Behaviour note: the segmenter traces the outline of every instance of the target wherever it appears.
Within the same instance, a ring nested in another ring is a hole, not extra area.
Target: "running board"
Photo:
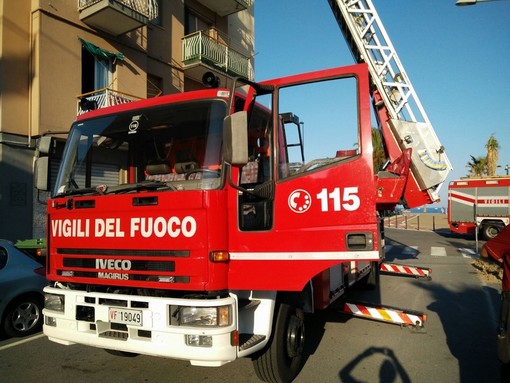
[[[266,339],[266,335],[250,334],[239,334],[239,347],[240,351],[246,350],[260,343]]]

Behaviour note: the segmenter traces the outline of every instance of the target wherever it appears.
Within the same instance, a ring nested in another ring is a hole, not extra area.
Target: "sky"
[[[497,176],[506,174],[505,166],[510,164],[510,0],[500,0],[462,7],[455,6],[455,0],[373,0],[374,5],[394,47],[436,133],[445,148],[453,169],[440,192],[441,201],[438,206],[447,206],[447,183],[468,174],[467,164],[470,160],[470,155],[477,157],[486,155],[485,145],[492,133],[500,144]],[[354,60],[332,13],[327,0],[255,0],[255,81],[261,81],[311,71],[353,64]]]

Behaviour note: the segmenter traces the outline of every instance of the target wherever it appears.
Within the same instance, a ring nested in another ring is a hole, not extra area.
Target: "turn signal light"
[[[239,334],[237,330],[235,330],[231,332],[231,346],[238,346],[239,344]]]
[[[227,251],[214,251],[210,253],[210,260],[213,262],[225,262],[229,261],[230,257],[229,256],[229,252]]]

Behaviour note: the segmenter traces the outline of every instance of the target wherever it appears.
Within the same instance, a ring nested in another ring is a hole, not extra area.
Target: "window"
[[[186,11],[185,28],[185,35],[187,35],[199,31],[207,30],[212,27],[212,23],[207,21],[199,16],[189,9],[187,7]]]
[[[7,251],[2,247],[0,247],[0,270],[4,268],[6,266],[8,257]]]
[[[82,47],[82,92],[83,94],[96,91],[97,90],[109,87],[112,81],[113,63],[111,59],[100,59],[92,54],[84,47]]]
[[[271,108],[272,98],[272,94],[266,94],[261,96],[257,96],[256,101],[251,110],[248,128],[248,163],[242,168],[240,178],[240,184],[244,189],[253,190],[259,187],[270,186],[272,178],[271,162],[272,156],[271,145],[272,117]],[[253,231],[268,230],[272,227],[273,221],[273,202],[271,198],[260,197],[255,194],[245,193],[239,194],[239,226],[242,231]]]
[[[76,122],[71,130],[54,190],[58,194],[85,194],[93,192],[98,187],[105,192],[122,192],[139,189],[141,182],[149,180],[157,187],[168,191],[187,190],[203,190],[220,188],[222,181],[222,144],[223,123],[227,106],[225,100],[209,99],[184,101],[118,113],[83,121]]]
[[[278,129],[279,150],[278,157],[278,173],[280,179],[301,173],[311,171],[349,159],[359,154],[359,146],[357,94],[357,86],[355,78],[342,78],[340,79],[303,84],[282,88],[279,93],[279,103],[280,123]]]

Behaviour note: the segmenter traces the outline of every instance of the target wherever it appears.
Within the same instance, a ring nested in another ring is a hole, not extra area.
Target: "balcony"
[[[217,14],[222,17],[244,10],[248,8],[252,0],[198,0],[199,4],[200,3]]]
[[[250,80],[254,80],[254,72],[251,59],[237,52],[226,44],[215,34],[216,30],[212,29],[208,31],[198,31],[184,37],[182,43],[182,50],[183,64],[185,73],[188,77],[200,82],[204,73],[211,70],[215,73],[229,77],[242,77]]]
[[[104,88],[96,91],[84,94],[78,96],[77,109],[77,116],[92,110],[118,105],[141,99],[140,97],[130,95],[107,88]]]
[[[114,36],[118,36],[148,24],[149,21],[158,17],[158,6],[156,0],[78,0],[78,6],[80,20],[91,27],[108,33]]]

